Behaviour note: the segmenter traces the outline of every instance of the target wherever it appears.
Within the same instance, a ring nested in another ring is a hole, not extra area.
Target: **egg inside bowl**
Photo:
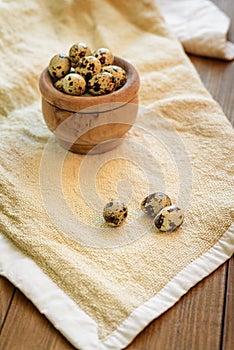
[[[132,127],[136,120],[138,109],[138,93],[140,85],[140,80],[138,72],[132,64],[122,58],[115,56],[113,64],[123,68],[126,72],[127,76],[126,83],[120,88],[108,94],[95,96],[88,95],[74,96],[66,94],[60,91],[55,88],[47,66],[41,74],[39,82],[39,86],[42,98],[42,113],[47,126],[54,134],[57,140],[61,146],[73,152],[77,153],[86,154],[92,150],[92,153],[100,153],[108,151],[120,144],[128,130]]]

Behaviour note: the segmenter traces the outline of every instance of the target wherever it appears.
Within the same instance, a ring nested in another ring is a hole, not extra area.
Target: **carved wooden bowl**
[[[61,146],[73,152],[78,153],[85,154],[92,150],[92,153],[100,153],[108,151],[119,145],[127,131],[132,127],[136,119],[138,110],[138,92],[140,84],[139,76],[133,65],[121,58],[115,56],[114,64],[124,68],[127,74],[127,81],[120,89],[108,94],[99,96],[72,96],[59,91],[53,85],[52,80],[48,72],[48,68],[45,69],[40,76],[39,85],[42,97],[42,111],[44,119],[48,127],[54,134]]]

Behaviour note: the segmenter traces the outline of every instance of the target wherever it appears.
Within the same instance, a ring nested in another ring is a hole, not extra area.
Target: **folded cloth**
[[[227,35],[230,24],[230,20],[228,16],[218,8],[215,4],[208,0],[156,0],[165,19],[169,27],[181,42],[188,53],[227,60],[234,60],[234,45],[227,40]]]
[[[0,273],[22,290],[32,301],[70,341],[74,346],[82,350],[106,349],[123,349],[152,320],[170,307],[195,284],[214,270],[232,255],[234,246],[233,229],[233,156],[234,152],[233,129],[220,108],[205,88],[181,45],[170,32],[153,1],[88,0],[72,1],[23,0],[19,2],[0,2],[0,18],[2,25],[0,48],[1,80],[0,199],[1,216],[0,225]],[[85,42],[92,48],[109,47],[115,54],[128,60],[138,69],[141,80],[139,116],[136,123],[126,136],[125,141],[117,148],[101,155],[84,156],[67,152],[59,146],[43,121],[38,86],[39,76],[53,54],[66,51],[76,41]],[[162,234],[152,228],[152,220],[140,211],[140,202],[150,192],[165,191],[185,212],[185,220],[182,226],[172,234]],[[125,225],[115,229],[108,228],[103,224],[102,209],[106,202],[117,196],[128,203],[129,215]]]

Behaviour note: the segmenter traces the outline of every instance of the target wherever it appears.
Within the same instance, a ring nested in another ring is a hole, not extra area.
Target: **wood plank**
[[[7,313],[9,309],[11,303],[15,288],[7,279],[1,276],[0,277],[0,333],[7,315]]]
[[[208,90],[215,100],[221,105],[224,112],[234,126],[234,88],[233,84],[234,68],[234,62],[226,62],[219,60],[210,60],[205,58],[201,58],[194,56],[189,56],[192,62],[199,73],[201,79]]]
[[[74,348],[52,325],[44,316],[39,313],[39,312],[29,300],[17,289],[5,322],[2,331],[0,345],[0,350],[52,350],[73,350]]]
[[[222,350],[229,350],[234,349],[234,257],[232,257],[228,264],[228,274],[227,289],[226,296],[225,315],[224,320],[223,335]]]
[[[127,349],[132,350],[139,350],[143,349],[152,350],[168,349],[183,350],[187,349],[194,350],[201,349],[214,350],[219,349],[219,344],[222,325],[222,316],[223,302],[225,294],[225,289],[219,286],[225,286],[227,263],[201,282],[186,294],[174,307],[164,314],[143,331]],[[38,349],[43,350],[70,350],[74,349],[50,323],[33,305],[21,292],[17,290],[1,336],[0,350]],[[233,341],[233,320],[232,316],[233,312],[233,303],[232,292],[228,292],[230,293],[229,303],[227,307],[226,315],[225,346],[223,350],[231,349],[233,347],[228,347]],[[232,284],[228,289],[233,291],[233,263],[232,268],[232,277],[229,278]]]
[[[171,350],[196,350],[200,349],[213,350],[220,349],[220,336],[222,328],[223,307],[223,303],[225,296],[225,288],[220,288],[220,286],[225,286],[227,263],[216,271],[188,292],[175,306],[149,325],[135,340],[127,349],[130,350],[162,350],[160,349]],[[45,350],[70,350],[75,349],[67,341],[33,305],[21,292],[17,290],[5,323],[2,332],[0,346],[0,350],[11,350],[28,349],[32,350],[36,349]],[[227,335],[232,330],[227,330]],[[225,347],[223,350],[230,349]]]
[[[227,264],[223,264],[220,268],[198,284],[187,293],[177,304],[148,326],[135,340],[131,345],[127,347],[127,350],[142,350],[144,349],[151,350],[220,350],[220,337],[222,329],[223,305],[225,294],[225,288],[221,288],[225,285]]]

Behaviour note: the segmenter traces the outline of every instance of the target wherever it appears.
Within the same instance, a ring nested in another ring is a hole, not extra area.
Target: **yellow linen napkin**
[[[232,255],[234,245],[232,224],[234,215],[233,202],[233,129],[220,108],[204,87],[180,44],[168,30],[156,6],[150,1],[70,1],[60,0],[53,3],[45,0],[26,2],[0,2],[0,17],[3,24],[0,55],[1,68],[1,124],[0,157],[1,171],[0,272],[18,286],[68,339],[79,349],[123,349],[153,319],[169,308],[192,286],[215,269]],[[117,55],[126,58],[138,69],[141,79],[139,116],[136,123],[121,146],[110,152],[94,156],[83,156],[67,152],[59,146],[44,124],[41,112],[38,77],[54,53],[67,51],[76,41],[86,42],[91,48],[108,47]],[[172,234],[161,234],[153,229],[151,220],[142,213],[139,205],[142,198],[152,191],[165,191],[185,212],[185,220],[182,226]],[[118,196],[129,204],[129,218],[122,228],[109,229],[103,224],[102,209],[106,202]]]

